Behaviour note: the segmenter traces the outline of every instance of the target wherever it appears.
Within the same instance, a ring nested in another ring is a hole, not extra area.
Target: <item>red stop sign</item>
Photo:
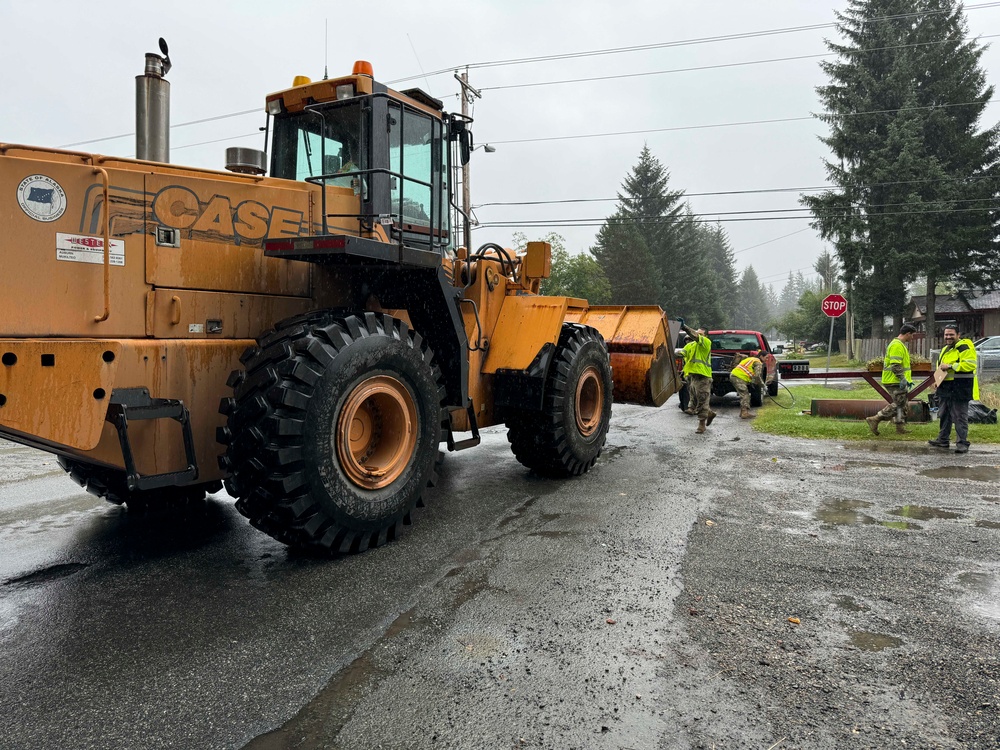
[[[823,312],[829,317],[836,318],[841,316],[846,313],[847,307],[847,301],[841,294],[832,294],[823,299],[821,307]]]

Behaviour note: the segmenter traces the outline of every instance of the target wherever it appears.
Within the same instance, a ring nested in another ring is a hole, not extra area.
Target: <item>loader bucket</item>
[[[679,327],[677,321],[669,321],[659,306],[593,306],[579,312],[569,311],[565,320],[590,326],[598,330],[606,341],[610,355],[614,385],[613,400],[619,403],[630,403],[648,406],[660,406],[681,387],[680,378],[675,366],[674,347]]]

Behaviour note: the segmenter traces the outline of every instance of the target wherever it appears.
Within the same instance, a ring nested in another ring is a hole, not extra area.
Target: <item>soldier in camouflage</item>
[[[711,341],[705,334],[705,329],[693,329],[686,325],[682,325],[683,329],[694,342],[688,373],[690,390],[698,409],[699,424],[696,433],[700,434],[705,432],[707,426],[711,424],[716,415],[710,408],[712,384],[711,353]]]
[[[865,419],[872,434],[879,435],[878,429],[880,421],[894,421],[897,433],[905,434],[910,431],[905,429],[905,419],[908,409],[908,394],[912,384],[912,376],[909,351],[907,346],[916,330],[915,326],[908,324],[902,324],[899,335],[889,343],[883,362],[882,383],[892,397],[892,401],[878,413]]]

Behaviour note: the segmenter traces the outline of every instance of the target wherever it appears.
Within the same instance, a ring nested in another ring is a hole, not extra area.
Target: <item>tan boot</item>
[[[685,413],[689,415],[695,415],[696,413],[694,409],[693,408],[689,408],[685,410]]]
[[[705,425],[707,426],[711,425],[712,422],[716,416],[716,413],[713,411],[709,411],[709,415],[705,421]]]
[[[696,434],[703,434],[706,430],[706,419],[700,419],[699,424],[696,430]]]
[[[873,434],[877,436],[879,435],[879,426],[880,420],[878,416],[872,416],[865,419],[866,423]]]
[[[912,432],[905,428],[905,423],[895,423],[896,434],[909,434]]]
[[[749,419],[753,416],[750,411],[748,407],[742,407],[740,413],[740,419]]]

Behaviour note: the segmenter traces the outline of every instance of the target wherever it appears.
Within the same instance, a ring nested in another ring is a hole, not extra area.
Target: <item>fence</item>
[[[855,339],[855,359],[863,362],[873,359],[882,359],[885,354],[886,348],[892,339]],[[977,352],[978,372],[983,377],[995,378],[1000,374],[1000,357],[984,357],[983,352]],[[931,342],[931,354],[929,358],[932,362],[936,362],[938,354],[943,346],[943,337],[932,337]],[[915,336],[909,346],[912,356],[924,352],[924,338]],[[846,340],[840,340],[840,352],[846,353]]]
[[[882,339],[855,339],[855,359],[862,361],[884,357],[888,345],[892,338]],[[909,346],[912,355],[921,354],[925,351],[925,340],[923,336],[915,336]],[[931,342],[931,350],[940,350],[943,346],[943,337],[932,337]],[[840,351],[846,354],[846,340],[841,340],[840,345]]]

